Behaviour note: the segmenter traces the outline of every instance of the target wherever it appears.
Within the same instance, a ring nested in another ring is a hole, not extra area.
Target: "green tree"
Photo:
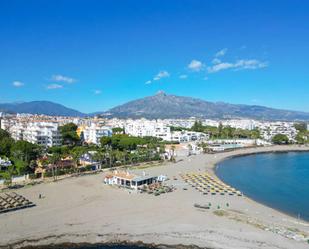
[[[305,132],[303,132],[299,131],[295,138],[295,139],[298,144],[304,144],[308,142],[308,134]]]
[[[75,163],[76,166],[78,166],[79,160],[81,156],[87,152],[87,148],[86,148],[82,146],[76,146],[71,150],[71,154]]]
[[[105,137],[101,137],[100,142],[100,143],[102,147],[106,147],[111,145],[112,141],[111,137],[103,136]]]
[[[23,161],[27,163],[30,163],[31,160],[36,160],[40,153],[40,149],[38,145],[33,144],[26,141],[22,141],[22,140],[14,142],[11,148],[11,155],[16,159]]]
[[[204,142],[203,142],[200,144],[199,145],[202,149],[204,153],[208,153],[211,152],[211,151],[208,144]]]
[[[204,128],[201,121],[195,121],[194,125],[192,126],[191,130],[197,132],[203,132]]]
[[[14,140],[12,138],[8,137],[4,137],[0,139],[0,155],[5,155],[6,157],[10,157],[11,153],[11,148],[14,142]]]
[[[222,137],[223,127],[222,123],[220,121],[218,128],[218,137],[222,138],[220,137]]]
[[[255,128],[257,129],[255,129],[251,130],[250,134],[251,132],[250,137],[253,139],[260,139],[261,138],[261,134],[259,130],[260,129]]]
[[[21,175],[29,172],[30,167],[28,167],[29,165],[30,164],[26,162],[21,160],[15,160],[17,159],[13,160],[14,166],[14,171],[15,171],[17,175]]]
[[[3,172],[0,173],[1,178],[5,179],[4,180],[5,185],[11,185],[12,182],[12,178],[14,174],[15,170],[14,171],[14,166],[12,165],[10,166],[9,166],[7,170]]]
[[[6,131],[2,129],[0,129],[0,140],[1,140],[5,138],[10,138],[11,137],[9,133]]]
[[[80,140],[76,132],[77,130],[77,126],[73,123],[69,123],[59,127],[60,132],[62,137],[62,141],[64,145],[76,145]]]
[[[176,131],[183,131],[190,130],[190,129],[183,127],[170,126],[170,128],[171,132]]]
[[[307,124],[303,122],[299,122],[301,123],[295,123],[294,125],[295,129],[299,131],[300,132],[306,132],[307,130]]]
[[[289,140],[287,136],[283,134],[276,134],[277,135],[273,136],[272,141],[274,144],[282,145],[280,144],[288,144],[289,142]]]
[[[124,134],[124,129],[120,127],[114,127],[116,128],[112,128],[113,135],[114,134]]]

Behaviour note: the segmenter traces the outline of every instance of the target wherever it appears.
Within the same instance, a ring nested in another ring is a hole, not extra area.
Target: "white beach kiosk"
[[[137,190],[140,187],[144,185],[149,185],[158,181],[158,177],[156,176],[152,176],[144,174],[141,176],[130,173],[126,171],[118,171],[116,170],[111,173],[106,175],[104,179],[104,183],[106,184],[113,185],[117,185],[117,186],[129,188]]]

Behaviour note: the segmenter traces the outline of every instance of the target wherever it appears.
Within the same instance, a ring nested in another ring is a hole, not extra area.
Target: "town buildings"
[[[41,145],[45,147],[55,146],[61,144],[61,137],[60,133],[58,129],[59,125],[57,122],[47,121],[32,120],[14,119],[4,119],[1,123],[1,128],[8,131],[11,135],[14,140],[23,140],[32,143]]]
[[[90,118],[62,117],[41,115],[19,114],[15,115],[2,113],[0,119],[0,127],[8,131],[15,140],[24,140],[42,145],[47,147],[61,144],[61,138],[58,130],[59,126],[69,123],[75,123],[78,127],[77,132],[84,142],[99,145],[101,136],[112,136],[112,128],[118,127],[123,129],[126,134],[141,137],[150,136],[160,138],[164,141],[167,141],[180,143],[196,141],[203,141],[209,139],[209,134],[194,132],[189,130],[197,119],[196,118],[180,119],[164,119],[150,120],[142,118],[140,119],[123,119],[113,118],[109,119],[96,117]],[[248,130],[259,129],[262,139],[269,142],[277,134],[283,134],[287,136],[290,141],[294,141],[297,133],[293,122],[253,120],[249,119],[226,119],[222,120],[206,119],[201,119],[203,125],[218,127],[220,124],[238,129],[246,129]],[[179,127],[181,130],[175,130],[174,127]]]
[[[175,120],[170,119],[164,120],[159,120],[138,119],[136,120],[130,119],[124,120],[112,119],[107,121],[107,124],[112,127],[119,127],[124,128],[125,133],[132,136],[143,137],[150,136],[160,138],[164,141],[179,142],[179,143],[207,139],[208,135],[203,133],[184,130],[182,131],[174,131],[170,128],[174,126],[178,127],[182,127],[187,126],[185,127],[191,128],[194,123],[193,119],[186,122],[184,119],[179,120],[175,119]]]
[[[0,156],[0,170],[5,170],[12,165],[11,161],[7,158],[1,158]]]
[[[110,127],[102,126],[98,124],[94,123],[92,123],[88,126],[83,126],[79,127],[79,130],[80,136],[83,140],[85,142],[90,144],[94,144],[98,145],[100,144],[100,140],[102,137],[111,136],[112,134],[112,130]]]

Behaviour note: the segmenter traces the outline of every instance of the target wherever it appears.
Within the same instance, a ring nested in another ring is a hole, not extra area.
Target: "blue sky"
[[[280,108],[309,111],[309,1],[290,0],[220,1],[169,0],[143,1],[66,0],[18,1],[0,1],[0,102],[47,100],[57,102],[84,112],[91,112],[104,110],[133,99],[152,95],[161,89],[170,94],[196,97],[211,101],[261,105]]]

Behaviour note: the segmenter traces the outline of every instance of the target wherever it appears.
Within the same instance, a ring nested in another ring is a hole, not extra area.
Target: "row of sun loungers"
[[[212,177],[209,173],[205,172],[206,173],[195,173],[181,174],[181,176],[185,182],[186,182],[200,192],[206,195],[233,195],[242,196],[241,192],[224,183],[218,179]]]
[[[31,207],[35,206],[36,205],[24,197],[18,194],[13,192],[14,193],[9,193],[1,194],[0,197],[0,213],[3,213],[17,210],[19,209]]]

